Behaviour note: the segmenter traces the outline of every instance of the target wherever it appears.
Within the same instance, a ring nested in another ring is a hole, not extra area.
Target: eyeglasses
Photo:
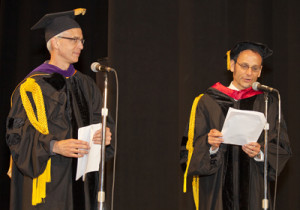
[[[78,44],[79,40],[82,44],[83,45],[84,45],[85,39],[81,39],[76,37],[76,38],[67,37],[61,36],[56,36],[59,38],[71,40],[74,44]]]
[[[251,68],[253,72],[257,72],[261,70],[262,68],[262,66],[255,65],[250,67],[248,64],[244,63],[240,64],[241,63],[235,62],[245,71],[246,71],[250,68]]]

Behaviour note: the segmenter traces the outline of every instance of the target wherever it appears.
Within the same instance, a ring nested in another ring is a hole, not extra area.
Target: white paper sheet
[[[79,128],[78,131],[78,139],[84,141],[89,142],[90,148],[89,153],[80,158],[78,158],[77,165],[76,180],[78,180],[82,175],[83,177],[83,182],[85,179],[85,175],[86,173],[99,170],[100,159],[101,149],[101,145],[99,144],[94,144],[92,140],[94,133],[102,127],[101,123],[97,124],[95,124]]]
[[[223,137],[224,141],[223,143],[227,144],[242,145],[247,144],[251,142],[257,142],[258,139],[266,123],[266,119],[263,113],[255,111],[251,111],[239,110],[233,108],[229,108],[222,130]]]

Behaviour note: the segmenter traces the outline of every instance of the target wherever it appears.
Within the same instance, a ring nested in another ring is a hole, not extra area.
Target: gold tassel
[[[194,136],[195,122],[196,109],[199,101],[200,99],[204,94],[200,94],[199,96],[195,98],[192,107],[189,122],[188,141],[187,140],[186,148],[188,151],[188,157],[186,170],[184,174],[184,181],[183,192],[185,193],[187,189],[187,176],[188,170],[190,163],[193,151],[194,150],[193,145]],[[199,206],[199,176],[193,176],[193,180],[192,184],[193,188],[193,195],[196,208],[196,210],[198,210]]]
[[[196,209],[197,210],[199,209],[199,176],[193,176],[192,186],[193,188],[193,196]]]
[[[28,78],[20,87],[20,93],[23,105],[26,113],[29,120],[36,130],[45,135],[49,134],[46,114],[45,109],[44,101],[41,89],[39,85],[35,81],[33,78]],[[43,202],[46,197],[46,183],[51,181],[51,159],[49,158],[45,169],[43,173],[36,178],[33,179],[32,188],[32,205],[36,205]],[[31,92],[33,97],[34,102],[36,106],[37,114],[37,118],[34,112],[32,105],[27,95],[27,92]]]
[[[46,197],[46,184],[47,182],[51,182],[51,159],[49,159],[45,170],[38,178],[34,178],[33,181],[32,201],[32,205],[36,205],[43,202],[43,201]]]
[[[9,168],[7,174],[9,177],[10,179],[12,175],[12,166],[13,160],[12,159],[12,155],[10,155],[10,159]]]
[[[80,15],[80,14],[85,15],[86,11],[86,9],[84,8],[76,8],[78,9],[74,9],[74,14],[75,16]]]
[[[231,66],[230,63],[231,57],[230,59],[230,54],[231,50],[228,50],[226,54],[227,54],[227,70],[230,70]]]

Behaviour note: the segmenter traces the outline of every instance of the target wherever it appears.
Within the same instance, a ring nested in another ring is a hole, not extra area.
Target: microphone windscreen
[[[93,62],[91,65],[91,70],[94,72],[98,72],[97,67],[100,66],[100,63],[96,62]]]
[[[258,91],[258,86],[261,84],[258,82],[254,82],[252,85],[252,89],[256,91]]]

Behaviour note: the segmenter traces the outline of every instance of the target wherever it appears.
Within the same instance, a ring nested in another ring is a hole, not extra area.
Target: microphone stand
[[[101,158],[99,168],[99,185],[98,200],[98,204],[99,210],[104,210],[105,196],[104,188],[104,184],[105,158],[105,150],[106,130],[106,123],[108,114],[107,103],[107,92],[108,76],[106,70],[104,73],[105,82],[104,80],[104,90],[103,99],[102,118],[102,135],[101,154]]]
[[[269,202],[267,196],[267,173],[268,175],[267,168],[268,150],[268,137],[269,123],[267,122],[264,128],[264,137],[265,141],[264,148],[264,198],[262,201],[262,208],[265,210],[267,210],[269,206]],[[264,92],[265,106],[265,116],[267,120],[268,118],[267,119],[268,112],[268,92]]]
[[[277,94],[278,98],[278,123],[277,140],[276,157],[276,168],[275,181],[274,192],[274,196],[273,209],[275,210],[276,208],[276,204],[277,188],[278,171],[278,158],[279,148],[280,134],[281,118],[281,98],[280,94],[278,90],[274,89],[274,90]]]

